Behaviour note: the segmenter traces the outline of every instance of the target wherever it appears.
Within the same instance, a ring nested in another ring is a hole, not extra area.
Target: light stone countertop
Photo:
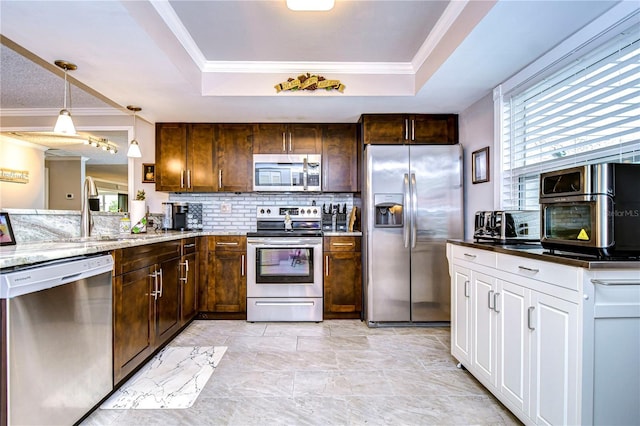
[[[0,247],[0,269],[26,265],[72,257],[111,251],[118,249],[186,238],[207,235],[220,235],[216,233],[188,231],[182,232],[174,231],[151,233],[142,234],[106,235],[93,236],[88,238],[70,238],[57,241],[22,243],[17,245]]]

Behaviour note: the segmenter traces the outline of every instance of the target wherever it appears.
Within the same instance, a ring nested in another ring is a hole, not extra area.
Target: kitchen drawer
[[[496,268],[497,262],[497,253],[491,251],[472,248],[464,246],[451,245],[453,258],[485,266],[492,268]]]
[[[175,240],[173,241],[163,242],[121,249],[119,255],[115,256],[116,263],[115,266],[115,275],[119,275],[158,263],[162,262],[169,259],[180,256],[181,240]]]
[[[579,268],[548,262],[530,259],[524,257],[498,254],[498,269],[507,272],[528,278],[548,283],[568,289],[577,291],[579,286]]]
[[[195,253],[197,249],[196,242],[196,238],[194,237],[192,238],[186,238],[180,241],[182,241],[181,249],[182,247],[181,255],[184,256],[190,254]]]
[[[246,237],[242,236],[235,236],[227,235],[225,236],[218,236],[210,239],[210,243],[209,250],[213,250],[218,252],[222,251],[241,252],[246,252]]]
[[[361,237],[346,236],[342,237],[343,236],[333,236],[331,237],[324,237],[323,244],[324,244],[323,249],[324,251],[335,252],[361,252]]]

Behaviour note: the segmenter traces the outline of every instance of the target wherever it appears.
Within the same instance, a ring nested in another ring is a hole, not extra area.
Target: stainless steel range
[[[322,321],[323,303],[321,210],[316,206],[298,206],[294,207],[272,206],[257,207],[257,231],[247,233],[247,320],[251,322],[262,321]]]

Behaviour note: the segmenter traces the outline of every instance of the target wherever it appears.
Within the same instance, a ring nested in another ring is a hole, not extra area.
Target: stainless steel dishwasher
[[[73,258],[2,272],[0,283],[0,298],[6,299],[7,366],[7,385],[8,425],[69,425],[76,422],[104,398],[113,389],[112,358],[112,283],[113,257],[103,254],[90,257]]]

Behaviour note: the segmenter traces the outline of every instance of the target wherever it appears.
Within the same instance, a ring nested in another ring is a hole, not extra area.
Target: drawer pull
[[[539,269],[524,267],[526,266],[520,266],[519,264],[518,268],[525,271],[529,272],[534,273],[534,274],[539,272]]]
[[[608,286],[629,285],[640,285],[640,281],[632,279],[627,280],[623,279],[613,280],[591,279],[591,282],[594,284],[604,285]]]
[[[336,243],[331,243],[332,246],[340,247],[349,246],[354,246],[354,243],[344,243],[334,242]]]
[[[237,242],[216,242],[216,245],[225,246],[238,246],[239,243]]]
[[[472,254],[466,253],[462,254],[466,257],[471,258],[469,259],[474,259],[478,256]]]
[[[532,320],[532,314],[535,308],[534,306],[528,308],[527,322],[529,330],[535,330],[535,327],[532,326],[533,321]]]
[[[196,244],[194,243],[190,243],[192,244],[186,244],[185,243],[184,248],[188,248],[195,247]]]

